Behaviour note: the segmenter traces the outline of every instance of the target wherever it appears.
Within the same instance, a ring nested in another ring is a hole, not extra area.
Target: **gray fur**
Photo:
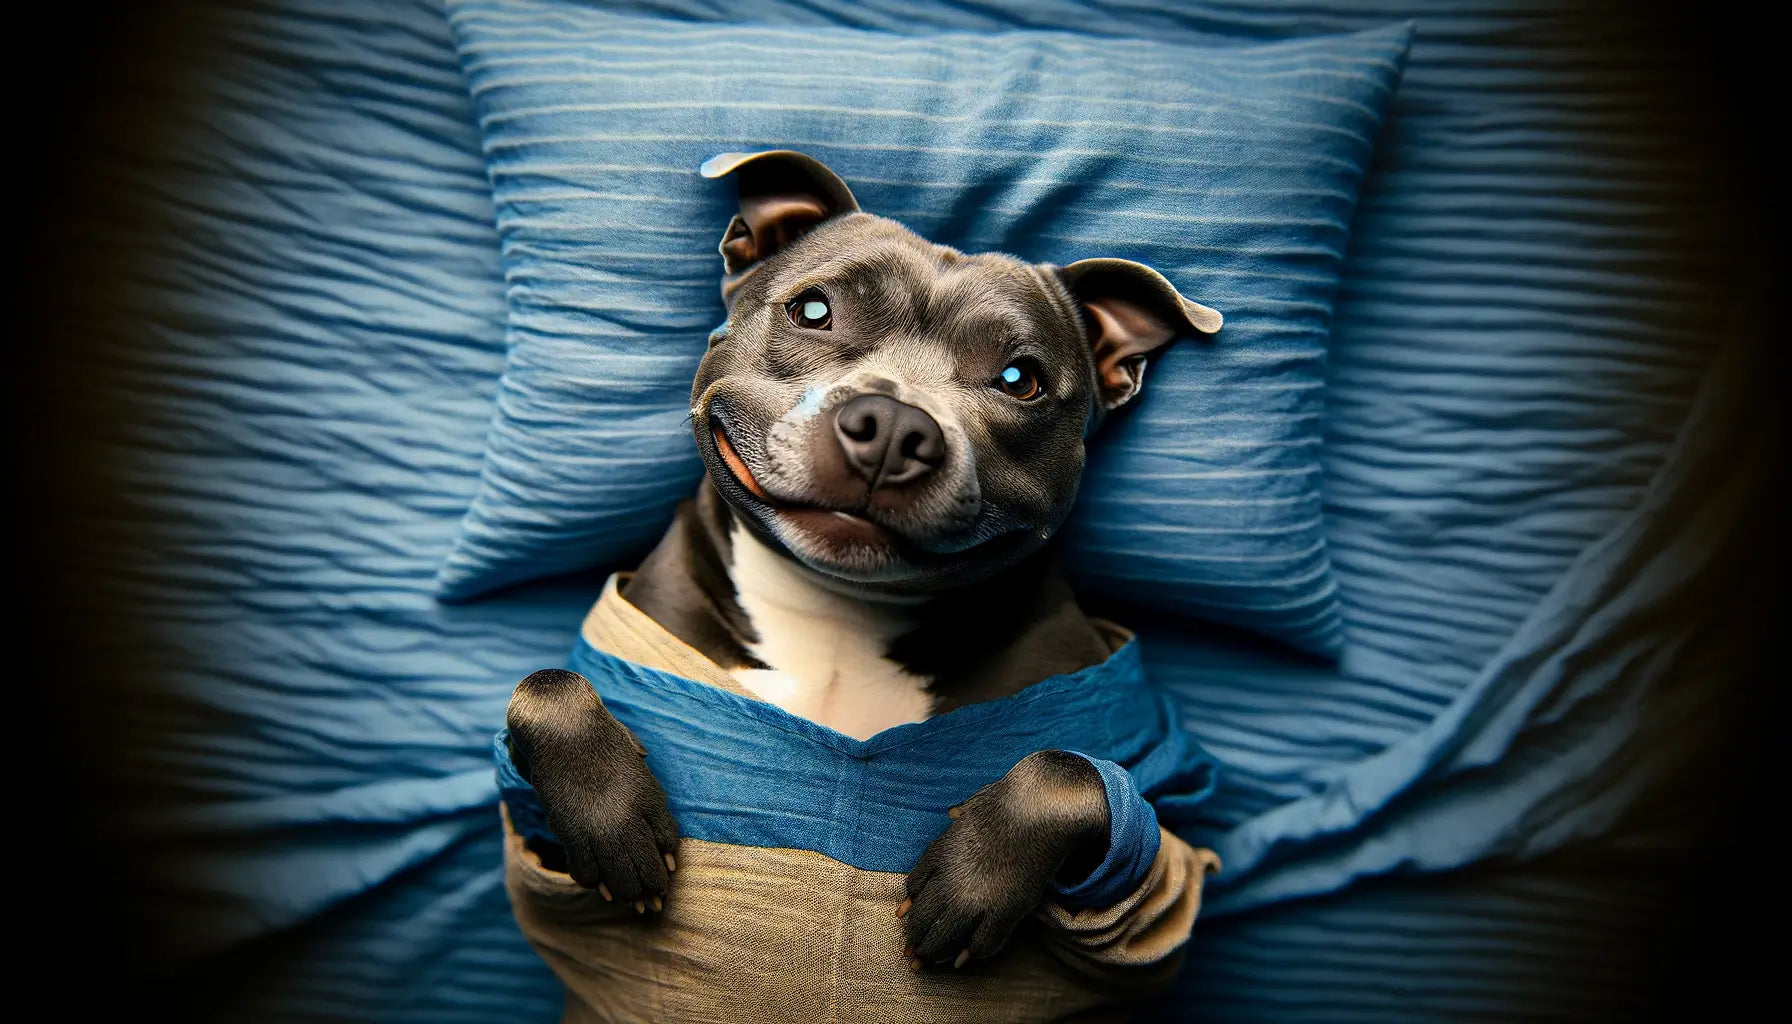
[[[1001,253],[971,256],[928,242],[893,221],[856,211],[828,220],[764,260],[735,282],[729,327],[707,353],[694,384],[692,414],[694,434],[725,496],[756,533],[816,569],[870,588],[921,593],[989,577],[1039,549],[1059,528],[1073,503],[1083,464],[1083,436],[1096,407],[1094,370],[1074,302],[1053,274]],[[829,417],[847,398],[879,392],[929,412],[948,440],[946,462],[922,483],[900,494],[865,494],[848,510],[891,530],[901,541],[898,552],[829,558],[814,552],[765,502],[736,486],[714,443],[719,427],[773,504],[841,507],[843,503],[816,480],[832,458],[824,449],[834,443]],[[1020,403],[990,385],[1007,364],[1023,356],[1038,363],[1046,394]],[[830,331],[804,330],[792,324],[784,309],[795,298],[818,288],[835,311]]]

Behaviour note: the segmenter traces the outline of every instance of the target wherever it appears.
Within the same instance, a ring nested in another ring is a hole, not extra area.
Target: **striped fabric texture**
[[[916,33],[1041,28],[1159,40],[1186,50],[1375,28],[1401,16],[1420,18],[1410,60],[1354,222],[1329,357],[1323,453],[1327,530],[1349,638],[1341,662],[1324,665],[1277,645],[1127,607],[1150,678],[1175,698],[1188,728],[1226,767],[1195,838],[1224,850],[1179,991],[1150,1020],[1302,1022],[1641,1018],[1651,997],[1623,940],[1677,929],[1662,908],[1687,885],[1656,886],[1663,862],[1709,877],[1713,866],[1669,848],[1674,834],[1613,835],[1711,718],[1726,684],[1724,593],[1702,585],[1698,537],[1673,537],[1649,487],[1714,504],[1684,518],[1714,532],[1731,522],[1718,503],[1745,474],[1753,423],[1682,451],[1683,472],[1661,472],[1671,444],[1707,429],[1685,415],[1716,346],[1723,252],[1693,228],[1714,220],[1695,168],[1709,160],[1663,98],[1684,80],[1684,54],[1628,39],[1615,12],[1579,18],[1552,0],[740,0],[626,0],[627,8],[681,19]],[[516,929],[505,897],[489,742],[516,679],[561,659],[603,576],[540,581],[465,607],[437,603],[433,581],[479,479],[508,314],[481,135],[441,6],[433,1],[251,0],[205,10],[212,27],[169,73],[131,73],[134,91],[167,95],[149,131],[106,137],[108,193],[63,215],[107,283],[62,313],[106,341],[92,419],[117,426],[110,459],[92,469],[131,515],[97,529],[68,571],[114,579],[131,602],[130,629],[109,605],[73,608],[129,678],[131,699],[83,705],[154,801],[115,827],[132,833],[158,955],[186,966],[179,993],[229,992],[223,1020],[557,1021],[562,988]],[[1625,536],[1641,570],[1612,572]]]
[[[865,209],[901,220],[928,238],[969,251],[1004,251],[1047,263],[1110,255],[1145,262],[1228,319],[1217,341],[1179,343],[1151,367],[1144,396],[1098,436],[1065,547],[1079,585],[1254,630],[1327,655],[1340,648],[1339,605],[1322,529],[1319,454],[1326,345],[1351,212],[1408,47],[1408,26],[1249,47],[1212,50],[1031,32],[910,38],[859,31],[704,25],[620,16],[572,3],[470,1],[448,4],[481,123],[495,195],[510,307],[509,351],[480,487],[439,579],[444,597],[463,598],[524,578],[637,559],[702,473],[687,421],[690,383],[710,329],[722,319],[716,242],[734,211],[733,183],[702,181],[694,169],[715,152],[795,147],[826,161],[851,184]]]

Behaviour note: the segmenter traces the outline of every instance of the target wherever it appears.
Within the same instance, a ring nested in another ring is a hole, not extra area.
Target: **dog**
[[[1071,511],[1085,463],[1085,443],[1108,414],[1139,395],[1150,358],[1178,338],[1215,335],[1223,319],[1138,262],[1098,258],[1057,266],[937,246],[894,221],[862,211],[845,181],[819,161],[793,150],[717,156],[702,167],[705,177],[736,179],[740,206],[720,240],[727,321],[712,334],[693,383],[690,422],[707,478],[618,596],[759,700],[854,739],[1019,693],[1037,682],[1099,665],[1116,650],[1111,637],[1081,610],[1053,555],[1053,539]],[[1089,875],[1107,855],[1113,823],[1109,789],[1091,759],[1063,749],[1035,750],[959,805],[908,874],[898,914],[912,965],[955,965],[993,957],[1058,884]],[[551,857],[580,886],[648,916],[675,896],[679,826],[634,734],[607,710],[586,678],[567,670],[542,670],[519,683],[507,710],[508,754],[537,797],[560,848]]]

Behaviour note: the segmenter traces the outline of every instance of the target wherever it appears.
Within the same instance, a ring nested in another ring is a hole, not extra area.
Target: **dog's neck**
[[[786,710],[861,740],[892,726],[925,719],[932,712],[931,677],[916,675],[887,656],[893,643],[916,627],[923,602],[882,601],[838,593],[790,558],[771,549],[736,521],[730,530],[730,575],[738,604],[752,625],[756,638],[747,644],[748,652],[767,668],[741,667],[731,673],[749,691]]]
[[[825,585],[810,572],[757,538],[738,521],[707,481],[695,501],[682,505],[671,529],[624,588],[623,596],[673,634],[733,674],[751,692],[796,714],[858,738],[970,703],[1007,696],[1052,675],[1074,671],[1106,658],[1108,644],[1077,606],[1069,588],[1048,557],[1037,556],[991,580],[924,600],[901,602],[851,595]]]

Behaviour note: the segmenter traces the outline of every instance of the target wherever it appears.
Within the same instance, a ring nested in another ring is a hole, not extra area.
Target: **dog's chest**
[[[900,607],[858,602],[823,588],[738,526],[733,530],[731,572],[739,603],[759,639],[748,650],[770,669],[740,669],[731,673],[749,692],[792,713],[861,740],[887,728],[929,717],[932,701],[926,689],[929,679],[908,672],[885,656],[890,643],[913,625]]]

